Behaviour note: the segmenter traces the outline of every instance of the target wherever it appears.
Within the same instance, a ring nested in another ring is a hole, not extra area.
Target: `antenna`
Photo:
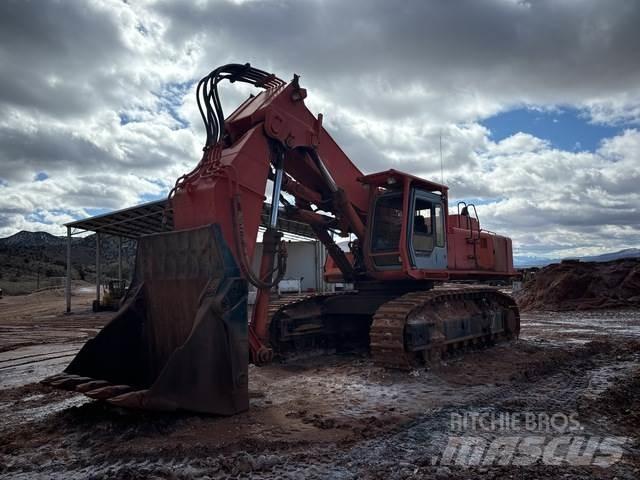
[[[444,185],[443,170],[443,165],[442,146],[442,129],[440,129],[439,136],[439,151],[440,155],[441,171],[441,184]]]

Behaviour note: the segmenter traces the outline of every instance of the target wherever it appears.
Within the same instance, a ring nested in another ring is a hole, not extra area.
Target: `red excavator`
[[[94,339],[90,339],[63,373],[44,380],[51,385],[80,392],[125,407],[168,410],[181,409],[227,415],[243,411],[249,407],[248,361],[258,365],[305,351],[368,348],[373,361],[386,367],[407,369],[426,361],[438,361],[443,354],[460,348],[514,338],[519,334],[519,311],[511,298],[486,284],[514,277],[511,239],[481,229],[474,206],[460,203],[456,215],[449,212],[447,186],[392,169],[364,176],[322,126],[322,115],[315,116],[305,107],[306,90],[300,86],[297,74],[289,84],[248,64],[228,64],[213,71],[199,82],[197,89],[198,104],[207,133],[203,157],[194,170],[178,179],[169,196],[176,231],[146,236],[139,240],[134,278],[118,313]],[[328,281],[353,283],[355,289],[334,293],[307,294],[271,300],[272,289],[284,277],[287,255],[281,232],[277,230],[278,216],[285,213],[287,217],[308,224],[329,253],[324,275]],[[217,88],[223,80],[247,83],[265,90],[251,96],[225,120]],[[263,251],[259,273],[250,270],[269,179],[272,185],[270,218],[263,236]],[[248,322],[247,295],[249,282],[258,288],[251,318]],[[335,236],[350,239],[346,252],[334,240]]]

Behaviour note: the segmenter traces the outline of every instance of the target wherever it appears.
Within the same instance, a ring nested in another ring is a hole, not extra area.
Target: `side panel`
[[[448,241],[448,268],[451,270],[475,270],[475,261],[473,257],[473,245],[468,241],[469,237],[469,230],[455,227],[451,227],[449,230]]]
[[[477,267],[482,270],[496,270],[497,268],[495,255],[496,241],[495,236],[481,231],[480,237],[475,239],[475,254],[477,261]]]
[[[501,274],[514,275],[511,241],[509,238],[481,231],[479,239],[476,232],[472,238],[468,230],[454,227],[448,230],[448,267],[452,274],[459,272],[466,274],[471,278],[475,274]]]

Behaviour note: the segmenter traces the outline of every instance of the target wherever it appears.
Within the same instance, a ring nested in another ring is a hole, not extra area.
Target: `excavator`
[[[511,239],[482,229],[474,206],[460,203],[455,214],[449,211],[447,186],[392,169],[366,175],[361,172],[324,128],[322,115],[315,116],[305,105],[306,91],[295,74],[290,83],[248,64],[227,64],[212,71],[196,86],[197,103],[207,132],[202,158],[194,169],[177,180],[167,199],[174,217],[174,231],[144,236],[139,240],[133,280],[114,318],[80,350],[65,371],[42,381],[54,387],[76,391],[121,407],[154,410],[183,410],[230,416],[249,409],[248,368],[308,352],[366,348],[374,363],[388,368],[411,369],[461,349],[492,344],[518,337],[520,326],[519,311],[513,299],[488,283],[514,278]],[[287,262],[286,243],[277,227],[279,215],[307,224],[329,253],[324,272],[327,281],[353,284],[354,289],[331,293],[301,294],[272,300],[272,290],[284,276]],[[218,90],[222,81],[247,83],[259,89],[225,119]],[[262,236],[263,250],[258,273],[251,269],[266,192],[271,188],[270,220]],[[258,289],[250,320],[247,301],[249,282]],[[346,251],[335,241],[336,237],[349,240]]]

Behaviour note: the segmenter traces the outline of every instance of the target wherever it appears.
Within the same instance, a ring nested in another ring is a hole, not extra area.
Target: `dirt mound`
[[[640,307],[640,259],[623,259],[615,261],[598,263],[590,262],[567,261],[547,266],[540,270],[533,279],[526,282],[522,291],[515,295],[521,310],[585,310],[605,308],[632,307]]]

